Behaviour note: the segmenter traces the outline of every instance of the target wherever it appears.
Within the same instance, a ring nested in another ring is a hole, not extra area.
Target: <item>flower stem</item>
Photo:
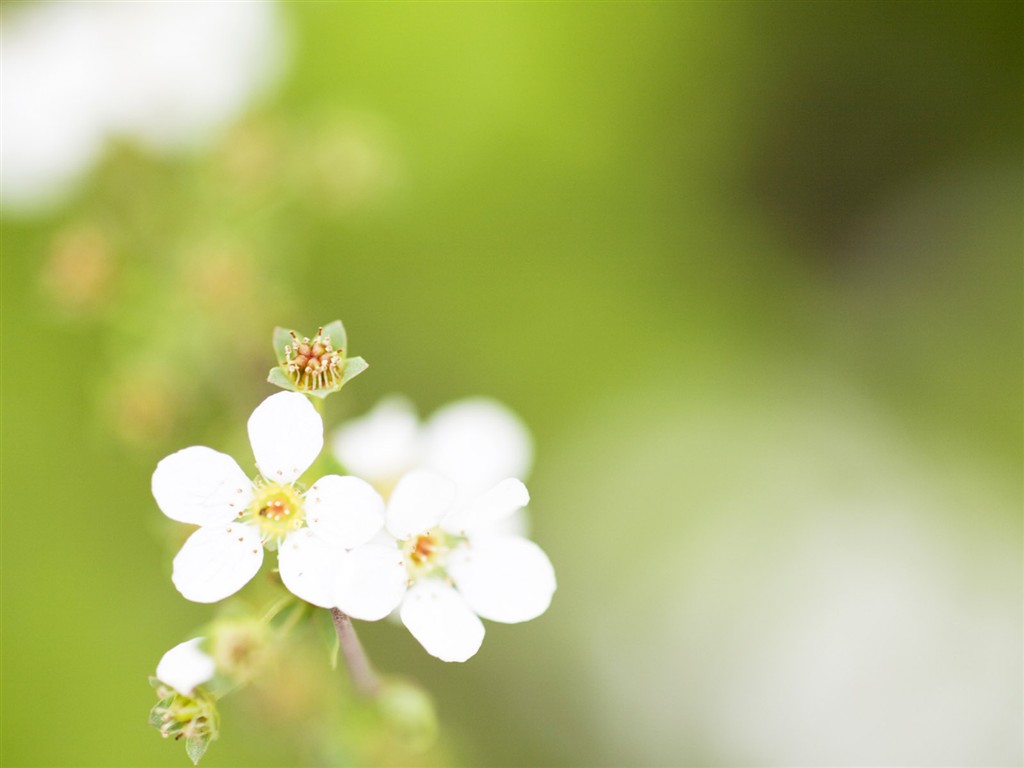
[[[362,648],[348,615],[337,608],[330,608],[331,614],[340,644],[340,650],[345,659],[350,675],[355,686],[360,693],[367,696],[374,696],[380,691],[380,682],[373,671],[369,661]]]
[[[294,596],[287,594],[274,604],[263,616],[261,620],[264,624],[268,624],[287,606],[294,601]]]

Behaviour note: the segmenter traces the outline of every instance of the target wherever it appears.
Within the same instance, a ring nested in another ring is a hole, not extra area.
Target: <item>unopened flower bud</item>
[[[158,729],[163,737],[186,741],[186,751],[195,764],[205,751],[209,743],[217,738],[219,729],[219,717],[214,696],[201,686],[212,678],[215,672],[214,660],[199,648],[204,638],[195,638],[173,648],[164,655],[157,667],[157,677],[151,678],[159,700],[150,712],[149,723]]]
[[[265,624],[254,617],[220,619],[211,627],[211,652],[217,668],[220,673],[237,683],[249,682],[256,677],[266,664],[271,650],[271,633]]]

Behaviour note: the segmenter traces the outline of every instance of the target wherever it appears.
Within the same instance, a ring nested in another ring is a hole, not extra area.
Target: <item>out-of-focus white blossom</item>
[[[442,407],[421,424],[412,403],[403,396],[393,395],[383,399],[366,415],[346,422],[334,432],[332,450],[348,471],[368,481],[386,495],[402,475],[414,469],[424,469],[440,474],[454,483],[453,509],[458,509],[507,478],[527,479],[532,464],[533,450],[530,433],[518,416],[503,404],[490,398],[476,397],[459,400]],[[520,534],[526,533],[524,516],[518,513],[501,519],[502,532]]]
[[[268,2],[101,2],[54,0],[6,10],[0,22],[0,76],[3,93],[0,121],[4,129],[0,141],[0,202],[7,209],[33,210],[57,202],[96,161],[109,137],[125,138],[157,152],[179,151],[202,145],[237,116],[282,68],[283,38],[275,4]]]

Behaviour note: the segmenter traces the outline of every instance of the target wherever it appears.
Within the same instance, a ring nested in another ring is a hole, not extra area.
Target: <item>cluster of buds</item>
[[[308,390],[333,388],[340,382],[344,367],[343,350],[334,350],[331,339],[321,326],[314,338],[305,337],[300,340],[295,331],[289,331],[294,343],[285,346],[285,367],[290,378],[299,390]]]

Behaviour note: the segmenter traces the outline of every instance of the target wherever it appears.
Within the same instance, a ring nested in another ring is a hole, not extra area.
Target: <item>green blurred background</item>
[[[359,623],[362,641],[379,669],[418,680],[436,699],[442,744],[423,761],[472,765],[1021,765],[1022,757],[1022,170],[1022,6],[1008,3],[628,3],[354,4],[299,2],[278,6],[275,18],[288,44],[278,80],[221,131],[187,154],[153,154],[126,140],[108,142],[101,158],[59,203],[38,211],[8,211],[2,222],[3,402],[2,761],[9,766],[187,765],[184,753],[144,724],[154,697],[146,682],[161,654],[214,614],[176,594],[168,575],[180,532],[162,518],[148,490],[155,462],[183,445],[206,444],[245,458],[245,418],[266,394],[273,325],[308,329],[340,317],[370,370],[328,402],[328,423],[365,412],[385,393],[407,392],[425,413],[463,395],[492,394],[521,414],[536,438],[531,534],[552,558],[560,586],[546,615],[522,626],[490,625],[481,653],[462,666],[431,659],[400,626]],[[323,761],[278,707],[289,690],[231,699],[205,766],[285,766]],[[0,24],[29,5],[6,6]]]

